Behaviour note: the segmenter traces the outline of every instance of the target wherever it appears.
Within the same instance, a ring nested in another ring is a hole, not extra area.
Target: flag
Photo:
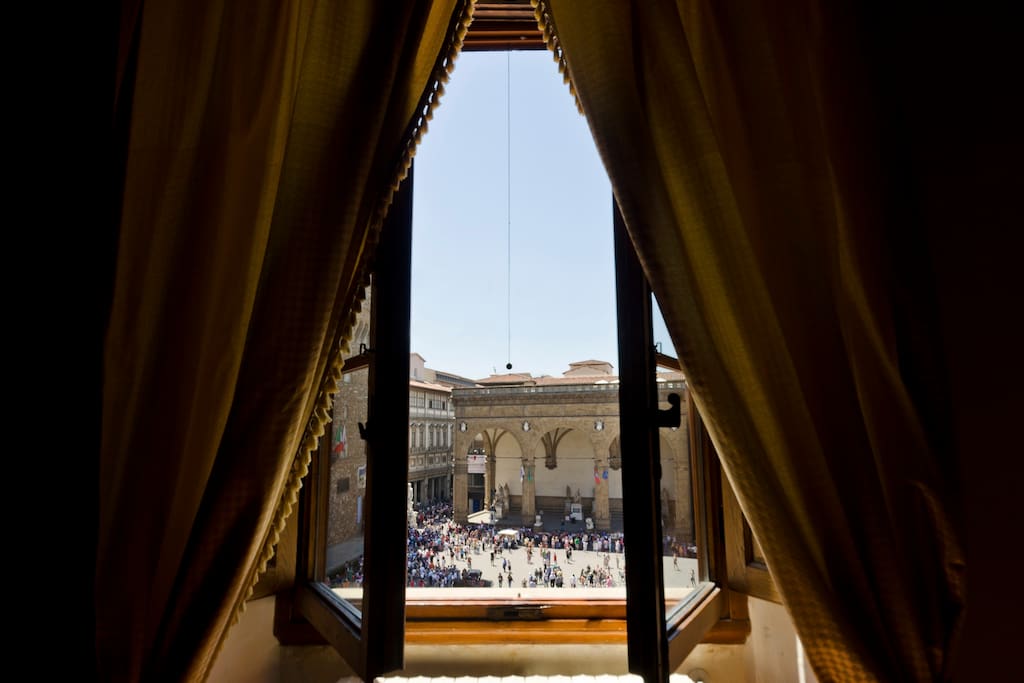
[[[605,468],[603,472],[603,479],[606,480],[607,480],[609,476],[609,472],[607,468]]]
[[[596,467],[595,466],[594,472],[595,484],[599,484],[601,480],[600,472],[598,468]]]
[[[525,475],[525,471],[523,466],[521,466],[520,471],[520,482],[522,483],[524,479]]]
[[[335,432],[335,444],[333,450],[334,453],[344,457],[346,447],[347,437],[345,424],[341,424]]]

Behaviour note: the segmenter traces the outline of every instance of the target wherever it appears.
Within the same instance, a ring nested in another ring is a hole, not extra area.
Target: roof
[[[409,384],[410,388],[425,389],[445,393],[451,393],[451,388],[447,386],[418,380],[410,379]]]
[[[499,385],[513,385],[536,384],[535,378],[528,373],[509,373],[498,375],[492,374],[487,378],[476,380],[477,384],[488,386]]]

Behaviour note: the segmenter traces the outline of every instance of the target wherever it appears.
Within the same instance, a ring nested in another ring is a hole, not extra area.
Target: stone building
[[[359,435],[359,423],[367,423],[369,369],[365,366],[342,374],[335,397],[330,442],[331,497],[328,518],[328,570],[361,555],[366,485],[366,447]],[[474,381],[457,375],[428,368],[419,353],[410,354],[409,381],[409,430],[408,451],[402,454],[408,462],[408,481],[412,488],[414,503],[442,499],[450,500],[452,495],[454,411],[451,400],[452,386],[474,386]],[[346,359],[351,360],[360,353],[361,344],[369,346],[370,317],[368,303],[364,303],[363,309],[358,316]],[[366,302],[371,295],[367,289]]]
[[[367,463],[365,443],[359,436],[358,424],[367,422],[368,394],[368,368],[364,367],[344,373],[335,395],[330,436],[330,501],[328,515],[327,566],[329,570],[362,554],[362,541]],[[362,311],[358,314],[346,361],[350,361],[360,353],[361,345],[369,346],[370,318],[369,312],[370,291],[367,287]]]
[[[433,500],[450,500],[452,492],[454,411],[451,400],[452,388],[439,382],[435,371],[425,367],[425,360],[417,353],[411,353],[410,358],[409,445],[409,482],[413,488],[413,502],[425,502]]]
[[[597,530],[621,530],[622,498],[621,468],[624,457],[619,448],[618,378],[607,361],[588,360],[572,363],[562,377],[533,377],[528,374],[493,375],[472,388],[454,388],[452,394],[455,411],[455,465],[453,506],[456,520],[465,522],[473,512],[494,507],[495,513],[512,525],[534,526],[539,514],[548,527],[553,517],[561,524],[578,503]],[[673,371],[658,371],[659,402],[668,408],[668,394],[675,393],[681,397],[682,420],[679,429],[661,429],[663,529],[679,538],[693,538],[693,520],[686,409],[688,388],[683,374]],[[482,459],[482,477],[474,477],[471,464]]]

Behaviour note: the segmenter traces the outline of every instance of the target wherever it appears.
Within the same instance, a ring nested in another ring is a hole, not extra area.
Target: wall
[[[407,646],[405,676],[597,674],[627,674],[627,649],[625,645],[572,645],[533,645],[483,646]],[[252,600],[240,621],[231,631],[207,683],[332,683],[354,674],[333,648],[326,646],[280,647],[272,634],[274,597]],[[791,620],[781,606],[751,597],[749,605],[752,625],[751,635],[745,645],[698,645],[677,671],[707,683],[817,683],[799,648]]]

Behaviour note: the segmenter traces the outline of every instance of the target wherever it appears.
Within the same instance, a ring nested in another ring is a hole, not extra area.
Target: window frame
[[[661,560],[660,474],[657,389],[654,380],[657,361],[651,321],[651,292],[616,205],[614,215],[620,366],[620,422],[623,436],[636,431],[636,443],[646,443],[644,462],[623,471],[624,533],[632,540],[626,546],[628,600],[562,600],[550,604],[542,620],[494,621],[492,609],[511,607],[508,600],[405,600],[405,505],[374,505],[374,501],[404,500],[409,465],[378,459],[387,472],[375,471],[373,452],[408,452],[409,398],[408,376],[413,174],[411,167],[384,222],[375,257],[371,309],[371,350],[345,363],[344,373],[370,365],[369,390],[363,598],[348,604],[317,579],[325,574],[326,524],[330,495],[329,440],[322,438],[301,493],[298,513],[286,529],[277,551],[293,552],[294,562],[285,562],[274,576],[278,591],[274,633],[282,644],[330,643],[364,681],[403,668],[405,644],[593,643],[627,645],[629,670],[651,681],[665,681],[698,643],[744,643],[750,630],[745,597],[730,571],[734,553],[726,553],[727,524],[737,522],[716,455],[691,398],[688,405],[692,496],[701,575],[708,583],[683,603],[666,601]],[[472,26],[463,49],[521,49],[523,42],[474,42]],[[403,429],[381,429],[385,415],[390,424],[405,425]],[[473,24],[482,35],[488,24],[477,17]],[[529,20],[537,39],[540,35],[530,7]],[[546,49],[541,41],[526,45],[527,49]],[[634,385],[627,375],[645,378]],[[520,20],[519,33],[529,33]]]

